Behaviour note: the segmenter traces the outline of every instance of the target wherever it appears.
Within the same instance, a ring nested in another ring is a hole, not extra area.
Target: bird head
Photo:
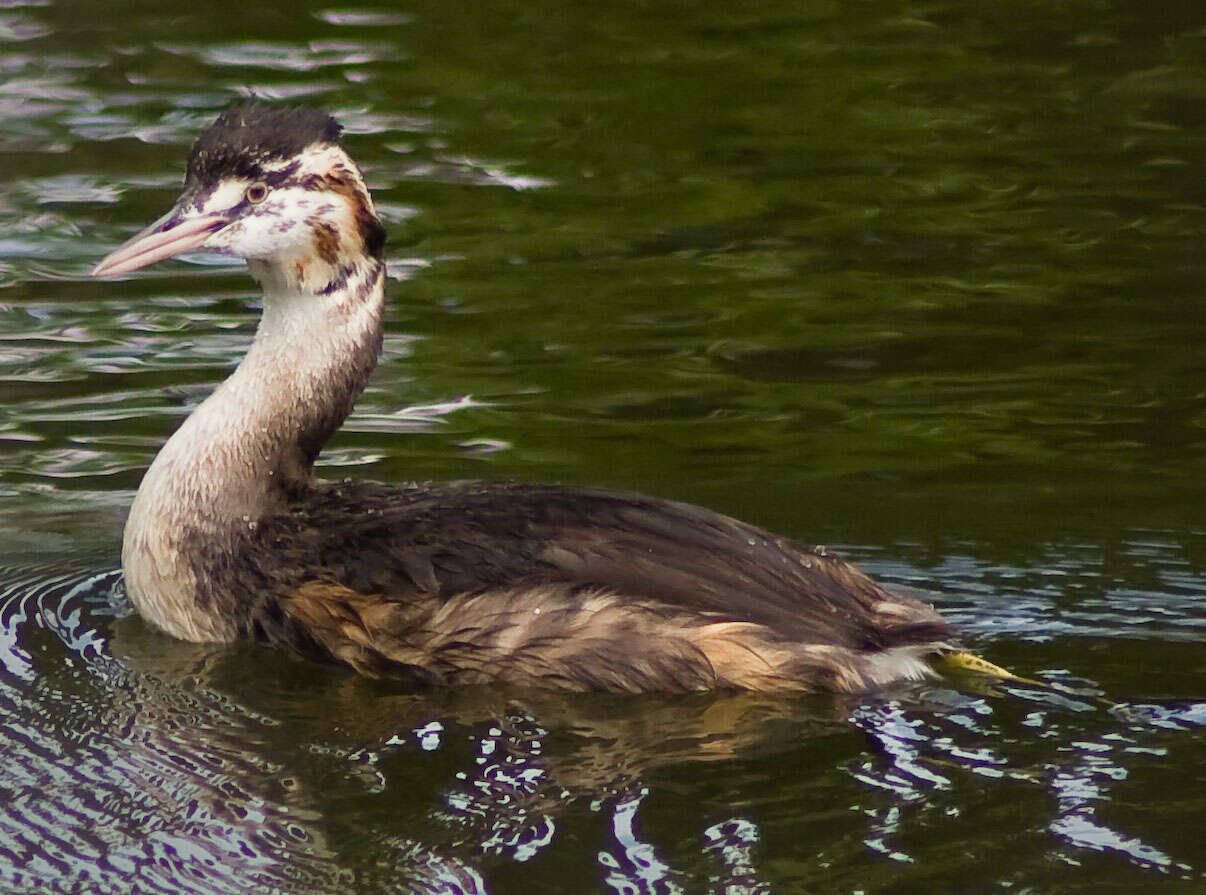
[[[341,126],[325,113],[302,107],[285,107],[250,101],[229,108],[194,142],[182,193],[171,210],[101,261],[92,272],[97,277],[117,276],[197,248],[244,258],[266,289],[322,294],[337,290],[352,277],[380,264],[386,237],[358,167],[339,145]]]

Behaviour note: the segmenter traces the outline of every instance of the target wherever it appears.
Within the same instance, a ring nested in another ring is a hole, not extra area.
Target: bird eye
[[[264,182],[256,182],[251,184],[246,188],[245,197],[251,204],[258,204],[264,201],[267,197],[269,193],[269,187]]]

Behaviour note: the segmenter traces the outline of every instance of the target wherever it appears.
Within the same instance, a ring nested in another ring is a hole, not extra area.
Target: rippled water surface
[[[1206,885],[1206,511],[1206,112],[1206,6],[1155,2],[976,3],[438,4],[348,8],[271,3],[187,6],[0,0],[0,833],[0,892],[659,892],[1201,891]],[[842,551],[884,580],[930,595],[980,653],[1048,687],[954,677],[861,700],[730,697],[563,699],[525,692],[406,693],[256,648],[206,649],[157,636],[127,611],[117,572],[122,521],[142,472],[170,430],[238,360],[255,331],[257,290],[237,263],[201,254],[104,283],[86,276],[100,256],[170,206],[191,140],[232,97],[248,92],[324,106],[342,119],[390,231],[391,312],[383,362],[354,416],[323,455],[323,473],[398,481],[476,477],[600,484],[696,501]]]

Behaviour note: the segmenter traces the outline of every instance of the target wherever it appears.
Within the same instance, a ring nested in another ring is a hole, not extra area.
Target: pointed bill
[[[207,214],[183,219],[177,209],[173,209],[103,259],[91,272],[93,277],[107,277],[116,276],[180,254],[201,246],[212,234],[226,225],[229,221],[221,215]]]

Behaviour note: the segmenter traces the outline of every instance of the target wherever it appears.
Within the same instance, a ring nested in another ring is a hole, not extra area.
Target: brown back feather
[[[235,580],[224,584],[233,593],[257,594],[247,622],[259,637],[330,655],[369,673],[381,658],[365,658],[388,640],[392,661],[413,668],[417,680],[473,679],[467,670],[499,653],[481,645],[511,642],[516,617],[498,608],[518,594],[545,593],[583,605],[592,595],[613,594],[640,611],[604,617],[619,627],[577,631],[534,623],[511,662],[532,661],[531,675],[576,674],[576,689],[632,689],[640,681],[591,681],[626,651],[667,649],[666,662],[679,664],[680,689],[694,689],[725,666],[725,680],[757,673],[761,656],[738,660],[752,651],[771,656],[777,643],[819,647],[792,659],[825,668],[828,646],[859,654],[952,640],[950,628],[933,609],[912,598],[892,594],[842,560],[702,508],[623,493],[542,486],[464,483],[396,488],[370,483],[327,485],[300,497],[286,514],[263,520],[247,544]],[[570,672],[545,668],[531,656],[557,654],[557,638],[578,637]],[[695,627],[701,630],[670,649],[666,634]],[[317,631],[345,630],[338,645]],[[491,611],[507,617],[491,629]],[[370,635],[357,633],[368,614]],[[647,673],[674,677],[664,666]],[[441,606],[456,608],[434,622]],[[631,644],[611,642],[624,636],[637,637]],[[331,597],[338,608],[322,605]]]

